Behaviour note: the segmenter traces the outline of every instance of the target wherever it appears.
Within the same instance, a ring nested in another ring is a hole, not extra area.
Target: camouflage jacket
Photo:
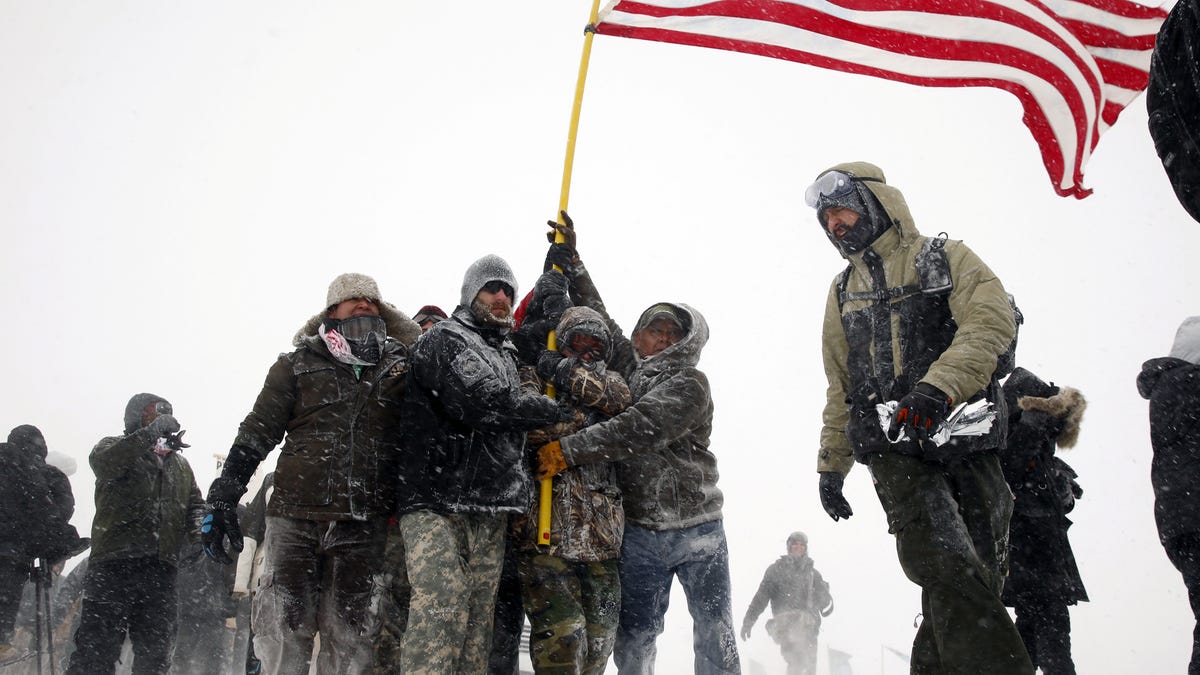
[[[538,489],[532,490],[528,513],[516,516],[509,522],[512,535],[520,550],[534,550],[575,562],[589,562],[615,559],[619,556],[625,519],[615,464],[606,462],[571,467],[554,477],[552,487],[551,525],[549,548],[538,548],[537,543],[540,496]],[[559,400],[568,402],[580,413],[576,419],[529,432],[527,442],[531,458],[542,445],[592,424],[605,420],[627,408],[632,400],[629,389],[620,375],[601,366],[597,368],[580,366],[572,370],[565,391],[558,391]],[[521,368],[523,386],[534,391],[543,391],[545,386],[532,367]]]

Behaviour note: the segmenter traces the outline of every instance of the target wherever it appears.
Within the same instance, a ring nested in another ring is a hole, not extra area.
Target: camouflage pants
[[[596,675],[604,672],[614,646],[620,606],[620,585],[616,560],[593,562],[573,562],[549,555],[523,551],[520,562],[520,572],[523,598],[531,623],[531,656],[535,672],[541,675]]]
[[[494,605],[503,559],[507,515],[476,513],[443,515],[425,510],[403,514],[400,524],[406,548],[406,560],[411,590],[407,628],[402,643],[402,671],[407,675],[485,673],[490,650]]]
[[[1014,501],[994,453],[976,453],[946,464],[924,462],[917,458],[893,452],[871,455],[870,470],[891,531],[895,535],[899,561],[907,577],[922,588],[922,622],[913,643],[911,673],[1002,673],[1008,675],[1033,672],[1028,654],[1000,596],[1007,569],[1007,532]]]
[[[266,550],[265,569],[253,601],[252,620],[255,653],[271,675],[308,675],[315,634],[321,633],[317,666],[320,673],[365,673],[371,668],[373,635],[378,629],[377,617],[370,610],[385,545],[386,517],[363,521],[315,521],[268,516],[264,540]]]
[[[386,675],[400,672],[402,640],[407,626],[409,600],[411,592],[406,569],[404,541],[398,523],[389,525],[378,601],[378,611],[381,627],[375,642],[375,661],[374,672],[378,675]]]

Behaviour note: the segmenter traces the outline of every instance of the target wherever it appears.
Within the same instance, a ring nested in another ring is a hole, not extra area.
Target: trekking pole
[[[45,610],[46,638],[46,647],[49,664],[50,675],[57,675],[55,658],[53,634],[54,626],[51,601],[52,579],[53,572],[44,559],[42,563],[46,573],[46,578],[47,584],[43,584],[42,589],[42,600]]]
[[[567,210],[577,132],[587,71],[599,8],[600,0],[593,0],[588,23],[585,29],[585,36],[569,127],[563,174],[556,220],[559,225],[565,225],[562,213]],[[550,541],[552,488],[552,477],[540,480],[537,545],[548,546]],[[547,350],[557,351],[555,330],[551,329],[547,337]],[[546,395],[552,398],[556,396],[555,387],[549,382],[546,386]],[[566,237],[556,228],[555,243],[563,243]],[[558,266],[553,264],[553,269],[560,273],[564,271]]]
[[[40,562],[41,564],[41,558],[34,561],[31,572],[35,585],[35,638],[37,671],[38,675],[42,675],[42,665],[43,659],[42,655],[43,643],[43,610],[41,600],[43,586]]]

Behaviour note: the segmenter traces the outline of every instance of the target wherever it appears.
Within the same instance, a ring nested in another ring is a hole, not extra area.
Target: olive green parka
[[[1011,345],[1015,332],[1014,314],[1002,283],[981,259],[961,241],[944,240],[944,247],[953,285],[946,300],[952,320],[952,340],[923,373],[906,373],[912,384],[925,381],[947,394],[955,405],[975,397],[991,383],[998,357]],[[903,345],[900,304],[921,290],[912,290],[919,285],[916,258],[929,238],[919,234],[901,191],[886,183],[883,171],[867,162],[840,164],[825,171],[840,170],[868,180],[861,183],[875,196],[891,221],[886,230],[867,248],[881,256],[888,288],[905,288],[908,293],[891,298],[892,361],[897,378],[914,355],[907,345]],[[844,329],[843,316],[866,308],[874,301],[854,298],[839,303],[839,284],[845,272],[831,282],[823,322],[823,362],[828,384],[818,458],[818,471],[848,473],[855,460],[846,432],[852,408],[846,404],[851,393],[850,355],[852,347]],[[868,293],[874,289],[863,251],[846,256],[849,264],[844,287],[847,294]],[[869,358],[874,362],[874,345],[853,345],[856,350],[869,350]]]
[[[90,454],[89,461],[95,475],[95,514],[92,525],[91,562],[149,557],[177,566],[182,546],[189,537],[195,538],[205,506],[191,467],[177,450],[161,457],[153,450],[158,438],[144,425],[121,436],[106,437],[99,441]],[[130,407],[140,409],[147,399],[143,393],[130,400]],[[127,411],[126,420],[132,419]]]

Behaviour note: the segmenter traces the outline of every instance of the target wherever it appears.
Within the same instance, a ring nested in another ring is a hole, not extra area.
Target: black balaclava
[[[855,180],[851,182],[854,190],[838,197],[822,195],[819,199],[816,211],[819,225],[836,248],[845,256],[860,252],[869,246],[884,233],[891,222],[885,211],[871,192],[861,181]],[[842,239],[838,240],[826,227],[824,212],[831,207],[847,207],[860,215],[856,225],[848,231]]]

